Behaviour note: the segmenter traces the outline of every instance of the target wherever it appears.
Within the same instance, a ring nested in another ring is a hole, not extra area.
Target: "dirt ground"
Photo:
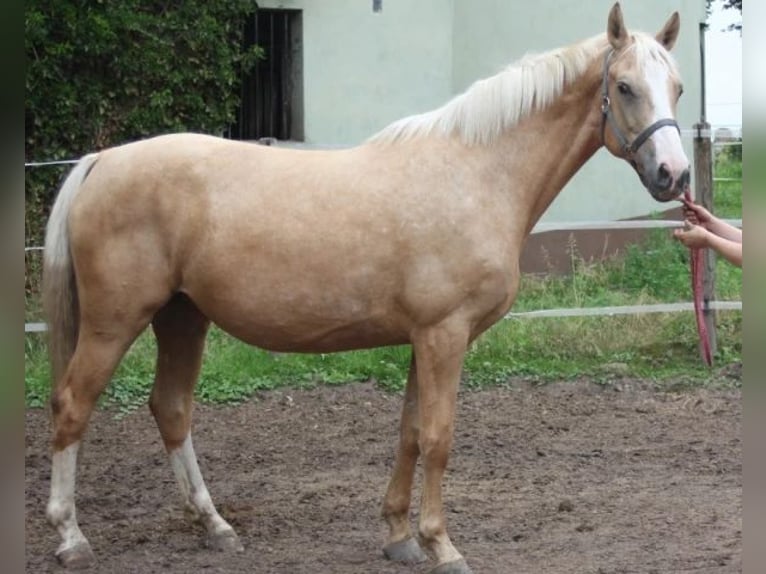
[[[642,380],[600,385],[585,381],[538,386],[511,380],[506,387],[479,391],[461,390],[455,443],[445,481],[445,497],[450,536],[476,574],[740,573],[742,534],[741,391],[734,385],[726,389],[659,392]],[[81,455],[77,494],[79,522],[98,559],[93,573],[241,573],[421,574],[429,565],[405,566],[388,563],[380,553],[386,530],[378,514],[393,460],[401,399],[368,383],[263,393],[244,405],[224,407],[197,406],[193,437],[202,469],[217,507],[237,531],[246,549],[242,554],[221,554],[203,547],[203,528],[184,520],[176,485],[148,408],[116,420],[114,412],[96,413]],[[59,572],[53,555],[59,537],[44,519],[50,473],[48,415],[40,409],[26,413],[26,572]]]

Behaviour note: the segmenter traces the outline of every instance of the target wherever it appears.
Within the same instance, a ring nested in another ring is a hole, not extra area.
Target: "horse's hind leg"
[[[408,563],[418,563],[428,560],[413,536],[409,522],[409,512],[411,501],[413,479],[419,454],[418,434],[418,400],[417,377],[415,357],[413,352],[408,376],[402,411],[400,429],[400,441],[393,472],[388,487],[384,501],[382,514],[389,527],[389,535],[383,551],[387,558],[394,561]]]
[[[57,383],[51,397],[53,432],[53,446],[50,496],[46,511],[48,519],[58,531],[63,541],[55,553],[62,565],[72,568],[80,568],[88,565],[95,560],[90,545],[78,526],[75,505],[75,483],[78,449],[95,404],[123,355],[141,329],[137,327],[128,333],[115,330],[109,333],[100,329],[93,329],[86,323],[81,326],[76,349],[62,378]]]
[[[199,374],[209,321],[185,295],[177,295],[156,314],[152,322],[158,345],[158,353],[156,377],[150,400],[150,407],[158,426],[183,497],[185,508],[192,517],[201,521],[207,530],[209,543],[212,547],[223,550],[243,550],[234,529],[219,514],[215,508],[199,469],[191,438],[191,418],[193,402],[193,391]]]

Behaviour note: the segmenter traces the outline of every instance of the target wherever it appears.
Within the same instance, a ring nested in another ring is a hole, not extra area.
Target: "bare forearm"
[[[708,245],[728,261],[733,264],[739,267],[742,267],[742,252],[741,233],[740,236],[739,241],[729,239],[710,233],[708,235]]]
[[[731,225],[720,219],[715,218],[707,224],[706,227],[712,233],[724,239],[741,244],[742,242],[742,233],[741,229]]]

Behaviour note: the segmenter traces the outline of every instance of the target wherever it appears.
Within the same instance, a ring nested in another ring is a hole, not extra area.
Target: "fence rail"
[[[521,312],[510,312],[504,316],[504,319],[521,319],[606,316],[629,315],[683,312],[694,311],[694,304],[688,302],[619,306],[564,308],[525,311]],[[719,311],[742,311],[742,301],[713,301],[708,303],[707,309]],[[42,333],[47,331],[47,325],[42,322],[25,323],[25,333]]]

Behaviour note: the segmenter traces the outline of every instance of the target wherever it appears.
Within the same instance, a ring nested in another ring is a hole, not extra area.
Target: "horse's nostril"
[[[677,185],[678,188],[683,189],[687,187],[690,183],[690,172],[688,168],[684,170],[679,178]]]
[[[669,188],[672,183],[672,176],[668,168],[667,164],[664,163],[659,166],[658,173],[657,182],[660,187],[665,188]]]

